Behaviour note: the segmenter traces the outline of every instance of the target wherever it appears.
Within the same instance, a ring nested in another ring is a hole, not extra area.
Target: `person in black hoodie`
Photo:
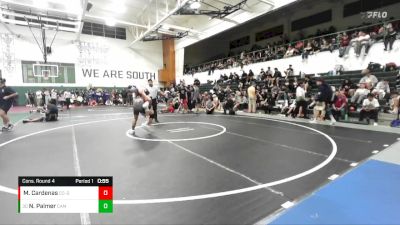
[[[313,118],[310,122],[313,123],[317,123],[318,120],[322,121],[324,119],[327,107],[330,102],[331,102],[332,98],[332,92],[333,94],[331,87],[327,84],[325,82],[322,78],[318,78],[316,82],[317,86],[319,87],[319,91],[315,97],[314,116],[314,120]]]

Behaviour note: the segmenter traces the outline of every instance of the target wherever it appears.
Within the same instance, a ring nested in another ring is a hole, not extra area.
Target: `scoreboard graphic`
[[[18,177],[18,213],[113,213],[113,177]]]

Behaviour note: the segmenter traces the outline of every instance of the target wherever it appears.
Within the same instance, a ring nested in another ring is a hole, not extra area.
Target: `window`
[[[101,24],[96,23],[84,22],[82,32],[82,34],[87,34],[97,36],[120,39],[126,40],[126,30],[125,28],[117,27],[112,27]]]
[[[332,12],[331,10],[327,10],[322,12],[293,21],[291,25],[291,30],[294,31],[300,30],[306,28],[320,24],[327,22],[330,22],[332,19]]]
[[[250,36],[246,36],[241,38],[230,42],[230,49],[232,49],[243,46],[248,45],[250,42]]]
[[[256,42],[267,39],[277,36],[282,35],[283,33],[283,25],[279,25],[281,26],[278,26],[256,33],[255,40]]]

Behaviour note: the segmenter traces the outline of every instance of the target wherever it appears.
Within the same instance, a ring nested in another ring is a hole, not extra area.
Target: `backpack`
[[[394,120],[393,120],[390,125],[391,127],[400,128],[400,120],[398,119]]]
[[[381,70],[381,64],[372,62],[371,61],[368,65],[367,69],[371,71],[369,72],[376,72]]]
[[[385,71],[393,71],[397,69],[397,65],[395,63],[391,62],[392,63],[387,63],[385,66]]]

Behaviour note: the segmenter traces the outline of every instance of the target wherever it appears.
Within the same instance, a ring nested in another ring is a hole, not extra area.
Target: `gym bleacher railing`
[[[358,31],[371,29],[389,23],[400,22],[400,19],[389,20],[388,21],[371,24],[357,27],[328,34],[313,37],[301,40],[295,41],[285,44],[270,47],[276,56],[278,52],[283,46],[286,52],[287,47],[291,46],[295,48],[295,45],[300,42],[302,42],[302,46],[305,47],[307,42],[315,40],[320,40],[319,42],[321,45],[322,39],[329,37],[330,39],[335,38],[336,40],[335,44],[334,49],[338,49],[340,44],[340,40],[337,40],[338,35],[340,34]],[[186,74],[196,73],[208,71],[210,69],[209,65],[216,64],[216,70],[220,69],[217,67],[219,63],[226,63],[227,60],[232,59],[236,62],[238,62],[240,67],[242,65],[240,61],[242,60],[240,58],[241,54],[223,58],[222,58],[207,62],[191,66],[183,72]],[[263,48],[263,49],[252,51],[244,54],[251,55],[254,62],[248,64],[250,64],[274,60],[275,59],[266,60],[266,57],[255,58],[256,56],[265,52],[269,48]],[[234,67],[228,67],[222,69],[235,68]],[[283,58],[285,51],[281,57],[276,59]],[[291,56],[291,57],[300,55],[299,54]]]

